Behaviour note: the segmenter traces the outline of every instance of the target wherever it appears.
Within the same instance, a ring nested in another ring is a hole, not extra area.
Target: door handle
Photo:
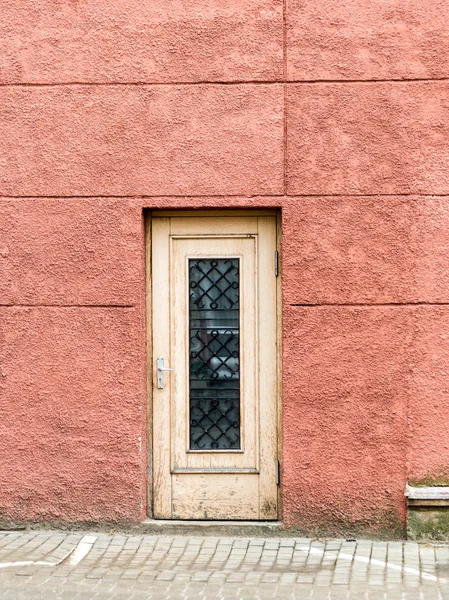
[[[163,389],[164,387],[164,372],[173,371],[175,370],[172,368],[165,368],[164,365],[164,358],[157,358],[157,388],[159,389]]]

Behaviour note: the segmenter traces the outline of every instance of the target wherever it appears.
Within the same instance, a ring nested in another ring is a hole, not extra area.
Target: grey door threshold
[[[246,537],[253,536],[257,537],[272,536],[278,534],[283,527],[283,523],[279,521],[226,521],[186,520],[166,520],[152,519],[148,518],[140,523],[139,529],[148,534],[165,535],[196,535],[200,536],[209,535],[214,535],[240,537]]]

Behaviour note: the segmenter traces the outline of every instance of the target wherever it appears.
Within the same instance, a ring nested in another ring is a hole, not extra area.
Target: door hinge
[[[274,264],[275,276],[278,277],[279,271],[279,252],[276,250],[274,253]]]
[[[280,485],[281,474],[280,463],[279,459],[277,459],[276,462],[276,485]]]

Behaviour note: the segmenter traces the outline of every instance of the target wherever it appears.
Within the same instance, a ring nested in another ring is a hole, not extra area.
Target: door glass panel
[[[239,258],[198,259],[189,259],[189,339],[190,450],[217,450],[240,449],[240,375],[239,356],[240,352],[239,337]]]

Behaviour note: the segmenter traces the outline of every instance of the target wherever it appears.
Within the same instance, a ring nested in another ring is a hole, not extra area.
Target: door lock
[[[163,389],[164,387],[164,372],[174,371],[174,369],[172,368],[164,368],[164,358],[157,358],[157,388],[159,389]]]

